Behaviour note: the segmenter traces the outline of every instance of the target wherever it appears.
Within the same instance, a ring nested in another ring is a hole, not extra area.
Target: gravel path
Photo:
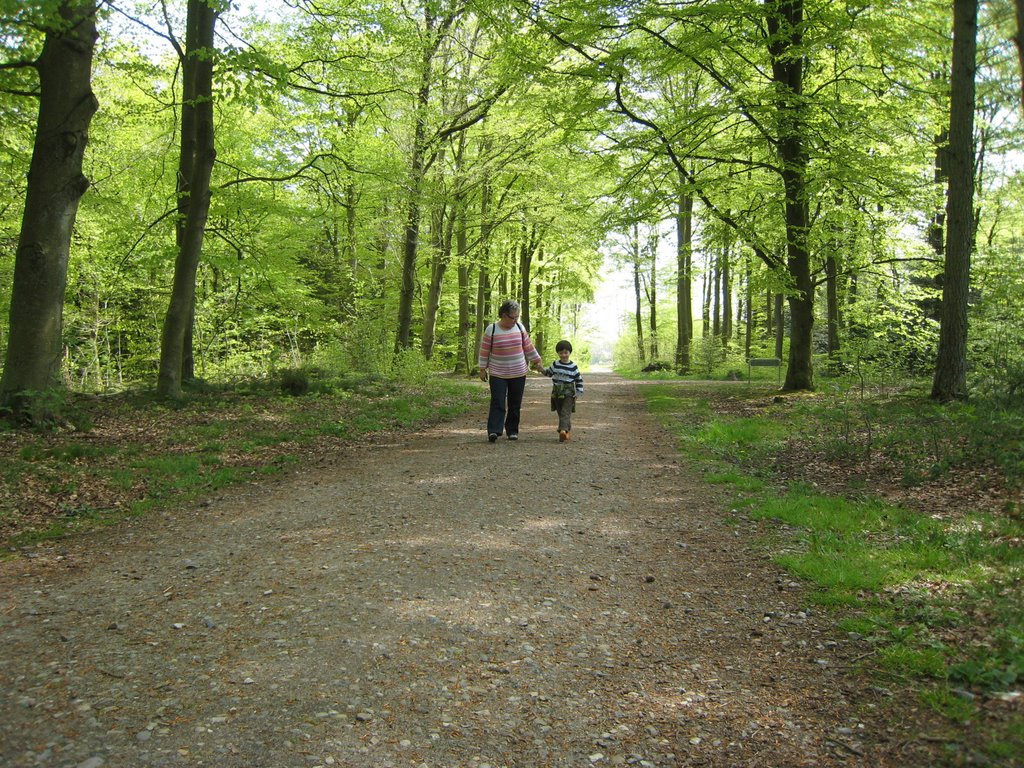
[[[785,766],[916,765],[912,745],[884,720],[889,698],[852,674],[850,662],[871,649],[833,629],[826,616],[805,613],[802,588],[776,569],[754,545],[752,524],[726,524],[727,501],[676,459],[671,439],[645,413],[636,384],[593,373],[577,412],[572,442],[560,445],[547,403],[547,380],[530,378],[520,442],[486,443],[481,413],[427,431],[348,450],[268,487],[252,487],[192,510],[156,515],[0,563],[0,763],[4,766],[219,766],[296,768],[318,766]]]

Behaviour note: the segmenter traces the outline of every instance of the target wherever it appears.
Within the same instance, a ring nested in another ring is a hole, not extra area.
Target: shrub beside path
[[[545,379],[530,378],[520,441],[487,444],[482,412],[414,434],[386,436],[330,456],[272,485],[243,488],[193,508],[144,518],[32,551],[0,563],[0,760],[3,766],[233,766],[241,767],[383,766],[902,766],[929,765],[930,732],[911,701],[872,685],[854,666],[871,648],[837,630],[828,616],[807,609],[804,588],[774,566],[757,546],[755,525],[729,518],[728,499],[678,460],[672,440],[646,413],[636,384],[609,375],[590,374],[571,443],[559,444]]]

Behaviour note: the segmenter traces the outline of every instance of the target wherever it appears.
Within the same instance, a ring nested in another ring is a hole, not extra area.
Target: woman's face
[[[521,313],[517,311],[509,314],[501,314],[499,321],[499,326],[504,329],[507,330],[511,329],[518,321]]]

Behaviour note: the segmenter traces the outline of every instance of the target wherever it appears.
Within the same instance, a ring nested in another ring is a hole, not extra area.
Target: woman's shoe
[[[569,440],[569,435],[567,431],[559,431],[559,442],[565,442]]]

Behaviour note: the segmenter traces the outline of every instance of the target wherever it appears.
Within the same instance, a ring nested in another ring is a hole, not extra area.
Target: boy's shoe
[[[566,431],[559,431],[559,442],[564,442],[568,441],[569,437],[569,433]]]
[[[489,442],[492,443],[496,442],[498,435],[495,433],[489,433],[488,438]]]
[[[509,434],[508,436],[508,440],[513,441],[517,441],[518,439],[518,434]]]

